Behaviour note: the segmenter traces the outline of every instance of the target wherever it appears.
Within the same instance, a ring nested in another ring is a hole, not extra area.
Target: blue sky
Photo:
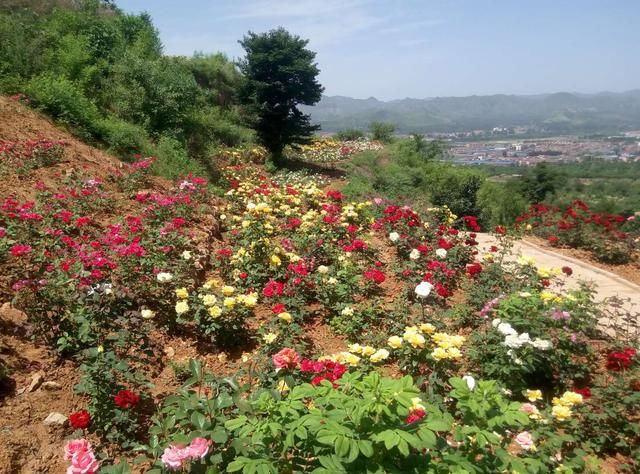
[[[620,91],[640,88],[640,0],[294,0],[116,0],[119,7],[128,12],[148,11],[158,28],[167,54],[190,55],[195,51],[222,51],[235,58],[243,55],[237,40],[249,30],[260,32],[279,26],[310,40],[309,47],[316,52],[325,94],[364,98],[373,96],[383,100],[416,97],[479,95],[500,93],[527,94],[563,91],[578,92]]]

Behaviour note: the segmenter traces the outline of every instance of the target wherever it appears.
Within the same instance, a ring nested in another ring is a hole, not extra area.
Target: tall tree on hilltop
[[[313,105],[319,101],[324,89],[317,80],[319,70],[315,61],[316,53],[306,48],[308,42],[282,28],[278,28],[262,34],[250,32],[239,41],[246,53],[245,58],[238,63],[244,78],[239,94],[240,102],[247,106],[252,118],[252,124],[261,143],[268,149],[275,164],[281,165],[283,160],[283,151],[286,145],[308,143],[314,131],[318,130],[320,126],[311,124],[309,115],[305,115],[296,107],[300,104]]]

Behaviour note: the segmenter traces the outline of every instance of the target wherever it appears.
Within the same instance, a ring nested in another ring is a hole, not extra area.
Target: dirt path
[[[570,288],[577,288],[581,282],[586,282],[593,286],[596,292],[596,301],[604,302],[606,306],[600,323],[609,335],[626,338],[631,337],[640,338],[640,286],[608,271],[568,256],[559,254],[523,240],[518,240],[514,243],[509,260],[515,260],[520,256],[532,257],[538,267],[557,268],[568,266],[573,270],[573,276],[567,280],[565,287]],[[495,244],[496,240],[492,235],[480,233],[477,237],[480,254],[486,253],[491,245]]]

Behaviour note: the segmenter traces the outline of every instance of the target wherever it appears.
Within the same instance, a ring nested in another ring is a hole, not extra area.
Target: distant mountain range
[[[558,93],[535,95],[502,95],[434,98],[381,101],[374,98],[358,99],[341,96],[324,96],[318,104],[312,107],[301,107],[306,113],[310,113],[314,122],[320,124],[324,132],[333,132],[346,128],[365,128],[373,121],[391,122],[395,124],[399,133],[422,132],[456,132],[480,129],[485,130],[497,127],[523,127],[551,133],[602,133],[636,129],[640,129],[640,89],[621,93],[604,92],[596,94]]]

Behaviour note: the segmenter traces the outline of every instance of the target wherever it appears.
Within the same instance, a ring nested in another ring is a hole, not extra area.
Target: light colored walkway
[[[566,288],[579,288],[579,281],[587,282],[595,288],[597,301],[606,303],[600,323],[609,334],[625,338],[629,337],[637,339],[640,334],[640,286],[612,273],[576,259],[545,249],[527,241],[518,240],[513,242],[513,247],[507,260],[514,261],[520,256],[532,257],[538,267],[557,268],[568,266],[572,268],[573,272],[572,276],[566,280]],[[481,255],[488,252],[489,248],[496,243],[496,238],[489,234],[479,233],[476,239],[479,243],[478,249]]]

